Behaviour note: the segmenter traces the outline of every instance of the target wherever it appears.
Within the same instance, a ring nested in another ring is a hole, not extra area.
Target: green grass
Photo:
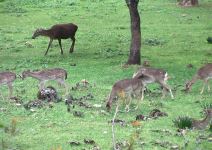
[[[6,99],[0,99],[0,108],[5,108],[5,111],[0,111],[0,124],[7,126],[11,126],[11,120],[16,118],[17,122],[15,136],[10,133],[5,133],[4,128],[0,128],[0,148],[26,150],[42,150],[57,148],[61,146],[63,150],[89,149],[94,146],[84,144],[83,139],[93,139],[102,150],[107,150],[112,148],[112,142],[111,125],[107,123],[113,118],[114,107],[111,113],[101,113],[101,110],[105,110],[105,102],[114,82],[121,79],[131,77],[137,67],[122,68],[122,65],[127,61],[128,57],[130,42],[130,26],[129,13],[124,1],[102,0],[82,0],[78,1],[74,0],[57,0],[53,1],[47,0],[30,0],[26,1],[22,0],[1,0],[0,5],[0,71],[10,70],[19,74],[23,71],[29,69],[38,69],[58,67],[65,68],[68,72],[68,77],[67,82],[72,86],[83,79],[88,80],[94,86],[88,90],[78,91],[69,91],[72,95],[79,97],[90,92],[94,95],[94,100],[87,101],[92,104],[101,104],[103,108],[98,108],[86,109],[82,107],[77,107],[73,110],[78,110],[84,112],[84,118],[78,118],[67,112],[65,104],[61,103],[55,104],[53,108],[42,108],[33,113],[26,110],[22,107],[15,106]],[[202,83],[200,82],[196,83],[189,95],[181,92],[186,81],[189,80],[199,67],[208,62],[212,62],[212,45],[207,43],[206,39],[212,35],[212,22],[210,21],[212,17],[212,0],[204,0],[200,1],[200,6],[192,8],[181,8],[176,5],[176,1],[166,0],[144,0],[139,3],[139,10],[141,17],[142,41],[142,61],[150,61],[151,66],[166,69],[172,78],[168,81],[172,88],[181,85],[174,94],[175,98],[172,101],[169,95],[161,101],[160,96],[145,96],[144,100],[141,104],[139,110],[126,113],[119,113],[117,118],[127,121],[128,125],[124,127],[119,126],[115,126],[117,141],[129,140],[136,129],[129,123],[135,119],[136,115],[141,114],[147,115],[152,109],[157,108],[168,113],[168,117],[163,117],[156,120],[142,121],[140,129],[140,137],[136,141],[133,149],[166,149],[152,143],[157,140],[168,141],[176,145],[183,149],[185,139],[189,139],[187,149],[191,149],[200,148],[206,150],[212,146],[211,142],[204,140],[199,144],[196,143],[196,139],[202,132],[196,131],[190,131],[183,137],[175,136],[177,128],[173,124],[172,120],[177,117],[186,115],[195,118],[202,118],[201,114],[202,108],[201,103],[211,103],[212,96],[211,92],[206,92],[202,95],[199,94]],[[44,54],[50,39],[44,37],[40,37],[32,41],[31,37],[35,29],[43,27],[48,29],[52,24],[72,22],[77,24],[79,28],[76,35],[76,42],[74,54],[67,54],[71,44],[69,40],[63,40],[62,43],[64,51],[64,56],[60,55],[59,47],[57,41],[54,41],[51,49],[45,58]],[[36,98],[38,89],[36,80],[29,78],[22,80],[18,78],[14,84],[14,96],[20,96],[25,103]],[[172,134],[167,136],[166,134],[152,132],[153,129],[168,129]],[[156,39],[162,43],[154,46],[149,45],[144,41],[149,39]],[[1,86],[0,89],[4,97],[7,97],[7,86]],[[82,143],[80,146],[72,146],[67,143],[70,141],[78,141]],[[207,136],[212,133],[208,130],[203,132],[204,136]],[[188,69],[186,64],[193,64],[194,68]],[[143,147],[138,143],[142,140],[146,143]],[[150,85],[149,88],[153,90],[158,85]],[[60,87],[59,93],[64,95],[64,90]],[[56,87],[59,88],[54,82],[50,82]],[[33,45],[29,47],[26,43]],[[74,62],[76,66],[71,66]]]

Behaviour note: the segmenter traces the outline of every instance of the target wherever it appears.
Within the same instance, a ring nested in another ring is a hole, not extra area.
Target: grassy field
[[[138,66],[122,67],[128,58],[130,42],[130,26],[129,13],[124,1],[104,0],[51,0],[0,0],[0,71],[8,70],[21,74],[25,69],[37,70],[47,68],[61,67],[68,71],[67,83],[72,87],[83,79],[87,79],[92,86],[87,89],[77,90],[70,90],[70,94],[78,98],[92,92],[94,99],[85,101],[92,106],[96,104],[101,105],[101,107],[86,108],[77,106],[70,112],[67,112],[67,106],[62,102],[54,104],[52,108],[45,107],[32,112],[21,106],[17,106],[6,98],[8,93],[6,86],[1,86],[0,90],[4,98],[0,98],[0,149],[29,150],[48,150],[53,149],[73,150],[92,149],[93,145],[83,143],[85,139],[93,139],[102,150],[108,150],[112,148],[112,141],[111,124],[107,122],[112,119],[115,109],[115,105],[110,113],[106,112],[105,103],[112,86],[117,80],[131,77]],[[212,133],[207,129],[203,131],[190,130],[183,136],[177,136],[177,129],[171,121],[181,115],[187,115],[193,118],[199,119],[203,117],[201,104],[212,103],[212,93],[205,91],[204,95],[199,94],[201,82],[196,83],[189,94],[182,92],[185,82],[190,79],[199,67],[208,62],[212,62],[212,45],[207,43],[206,38],[212,35],[212,0],[200,0],[200,7],[188,8],[177,7],[175,0],[142,0],[139,5],[139,10],[141,17],[142,41],[142,61],[149,61],[151,66],[165,69],[171,77],[169,82],[174,92],[175,100],[171,99],[169,94],[165,99],[161,99],[161,93],[156,84],[148,86],[154,93],[146,95],[138,110],[118,113],[117,118],[126,121],[126,126],[116,125],[115,129],[117,142],[130,141],[135,132],[139,132],[139,137],[135,139],[134,149],[138,150],[143,149],[169,149],[175,144],[181,149],[187,149],[191,150],[198,149],[206,150],[212,148],[212,143],[207,139]],[[52,25],[59,23],[67,23],[72,22],[78,25],[75,49],[74,53],[69,54],[70,40],[62,40],[64,55],[60,55],[58,42],[54,41],[48,55],[44,56],[49,40],[45,37],[40,37],[36,40],[30,39],[36,28],[48,28]],[[24,103],[37,99],[37,80],[30,78],[22,80],[18,77],[14,84],[14,96],[19,97]],[[134,127],[130,124],[138,114],[148,115],[153,108],[157,108],[167,113],[169,117],[163,117],[155,120],[141,121],[141,127]],[[76,117],[71,113],[74,111],[80,111],[84,113],[84,118]],[[53,82],[48,82],[58,89],[60,95],[64,95],[64,89],[59,87]],[[77,141],[82,144],[78,146],[70,145],[70,141]],[[158,145],[156,141],[164,143],[165,147]],[[194,68],[187,68],[187,64],[192,64]],[[149,43],[149,41],[157,41],[156,45]],[[169,132],[154,132],[154,130],[167,131]],[[9,128],[9,132],[5,132],[5,128]]]

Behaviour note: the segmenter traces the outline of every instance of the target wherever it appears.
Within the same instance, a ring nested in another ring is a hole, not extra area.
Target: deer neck
[[[43,29],[40,33],[41,36],[44,36],[51,37],[52,33],[51,35],[51,30],[50,29],[48,30]]]
[[[191,85],[191,86],[200,78],[198,77],[200,76],[196,75],[192,78],[193,79],[189,81]]]
[[[28,76],[39,79],[40,78],[39,73],[35,72],[28,72]]]

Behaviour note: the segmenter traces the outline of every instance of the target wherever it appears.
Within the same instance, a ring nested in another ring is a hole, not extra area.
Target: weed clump
[[[212,44],[212,37],[208,37],[207,39],[208,43]]]
[[[192,118],[191,118],[187,116],[179,116],[179,117],[173,120],[174,125],[180,129],[183,129],[190,128],[188,129],[192,128],[192,120],[193,122]]]
[[[165,43],[165,41],[160,40],[156,38],[148,38],[150,39],[145,39],[144,42],[145,45],[153,46],[164,45]]]

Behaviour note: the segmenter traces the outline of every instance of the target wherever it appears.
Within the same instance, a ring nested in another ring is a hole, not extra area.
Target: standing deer
[[[9,93],[9,98],[12,96],[13,92],[13,88],[12,83],[16,78],[16,74],[12,72],[0,72],[0,85],[7,84]]]
[[[122,98],[124,98],[126,100],[126,104],[128,99],[129,101],[129,103],[125,105],[127,106],[125,107],[126,111],[129,111],[129,106],[131,102],[132,96],[133,95],[140,95],[141,93],[141,101],[142,101],[144,97],[143,94],[144,90],[144,86],[141,79],[137,78],[134,78],[130,79],[126,79],[117,81],[113,86],[109,96],[108,100],[106,104],[106,108],[109,110],[111,109],[112,105],[113,99],[117,97]],[[139,100],[138,99],[136,109],[137,109],[139,104]]]
[[[186,92],[190,91],[193,84],[198,80],[204,80],[202,81],[204,82],[200,93],[201,95],[204,91],[205,86],[208,85],[208,91],[210,91],[210,86],[208,82],[210,78],[211,80],[212,76],[212,63],[209,63],[205,65],[200,68],[190,81],[186,83],[186,86],[185,90]]]
[[[208,124],[212,121],[212,109],[207,109],[205,110],[206,114],[206,117],[202,120],[195,120],[193,119],[192,123],[192,127],[196,129],[200,129],[201,130],[206,128]]]
[[[66,95],[68,91],[67,85],[65,83],[65,79],[67,79],[67,74],[66,70],[59,68],[55,68],[53,69],[47,69],[39,71],[37,71],[33,72],[28,70],[29,71],[24,71],[22,74],[22,79],[25,79],[27,77],[31,77],[36,79],[39,80],[39,88],[41,91],[44,87],[45,85],[45,81],[46,82],[50,80],[54,80],[57,81],[59,85],[63,85],[64,86],[66,90]]]
[[[170,93],[172,99],[174,99],[174,97],[172,93],[172,91],[168,84],[166,83],[169,77],[168,78],[168,73],[162,69],[148,68],[143,67],[145,68],[140,68],[137,72],[133,74],[133,78],[136,78],[142,75],[144,76],[140,78],[145,86],[148,84],[153,83],[157,83],[161,85],[163,89],[163,93],[162,98],[166,97],[165,96],[166,91],[168,90]]]
[[[56,39],[58,40],[61,51],[61,54],[63,54],[63,51],[61,43],[61,39],[66,39],[71,38],[72,42],[73,41],[69,52],[72,53],[74,51],[75,39],[75,35],[78,28],[78,26],[72,23],[67,23],[69,24],[59,24],[53,25],[50,29],[44,30],[46,29],[37,29],[34,33],[32,37],[32,39],[34,39],[39,36],[45,36],[50,38],[49,44],[47,49],[45,55],[47,55],[49,49],[54,39]]]

